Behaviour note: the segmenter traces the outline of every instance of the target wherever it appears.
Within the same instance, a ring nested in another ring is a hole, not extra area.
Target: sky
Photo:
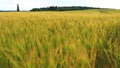
[[[111,8],[120,9],[120,0],[0,0],[0,10],[16,10],[17,3],[19,3],[20,9],[21,10],[31,10],[33,8],[38,8],[52,6],[81,6],[96,7],[107,8]]]

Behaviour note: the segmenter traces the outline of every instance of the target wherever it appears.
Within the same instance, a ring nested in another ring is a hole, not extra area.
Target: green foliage
[[[38,8],[34,8],[29,11],[40,11],[40,9]]]
[[[20,11],[19,4],[17,4],[17,11]]]
[[[77,10],[81,10],[94,9],[99,9],[101,8],[89,7],[76,6],[64,7],[53,6],[49,6],[51,7],[41,8],[36,8],[38,9],[34,8],[29,11],[70,11]]]

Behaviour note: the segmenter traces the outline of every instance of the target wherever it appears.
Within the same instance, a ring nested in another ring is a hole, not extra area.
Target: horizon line
[[[56,6],[50,5],[52,6],[41,7],[39,7],[40,8],[47,8],[53,6],[54,7],[88,7],[95,8],[98,9],[96,8],[105,9],[109,9],[120,10],[119,8],[109,8],[101,7],[97,7],[85,6]],[[13,10],[14,9],[4,10],[0,9],[0,11],[17,11],[15,9]],[[29,9],[23,10],[19,10],[22,11],[31,11],[29,10],[33,9],[32,7],[31,9],[27,10]],[[38,7],[34,7],[34,8],[39,8]],[[17,4],[19,4],[18,2]],[[17,9],[17,8],[16,7],[16,9]]]

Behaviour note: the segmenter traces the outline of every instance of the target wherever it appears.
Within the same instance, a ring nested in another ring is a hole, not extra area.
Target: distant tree
[[[40,11],[40,8],[32,8],[34,9],[30,10],[31,11]]]
[[[20,11],[19,4],[17,4],[17,11]]]
[[[34,8],[29,11],[67,11],[78,10],[82,10],[95,9],[99,9],[101,8],[92,7],[80,6],[67,6],[69,7],[65,6],[61,7],[55,6],[49,6],[51,7],[39,8]]]
[[[50,5],[49,10],[54,11],[58,9],[57,6],[51,6]]]

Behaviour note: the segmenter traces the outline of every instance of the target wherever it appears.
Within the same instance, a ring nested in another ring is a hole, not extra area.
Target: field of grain
[[[78,11],[52,12],[48,11],[44,12],[0,12],[0,68],[119,68],[120,66],[120,11],[115,10],[113,11],[104,11],[104,12],[97,10],[86,10],[84,11]]]

